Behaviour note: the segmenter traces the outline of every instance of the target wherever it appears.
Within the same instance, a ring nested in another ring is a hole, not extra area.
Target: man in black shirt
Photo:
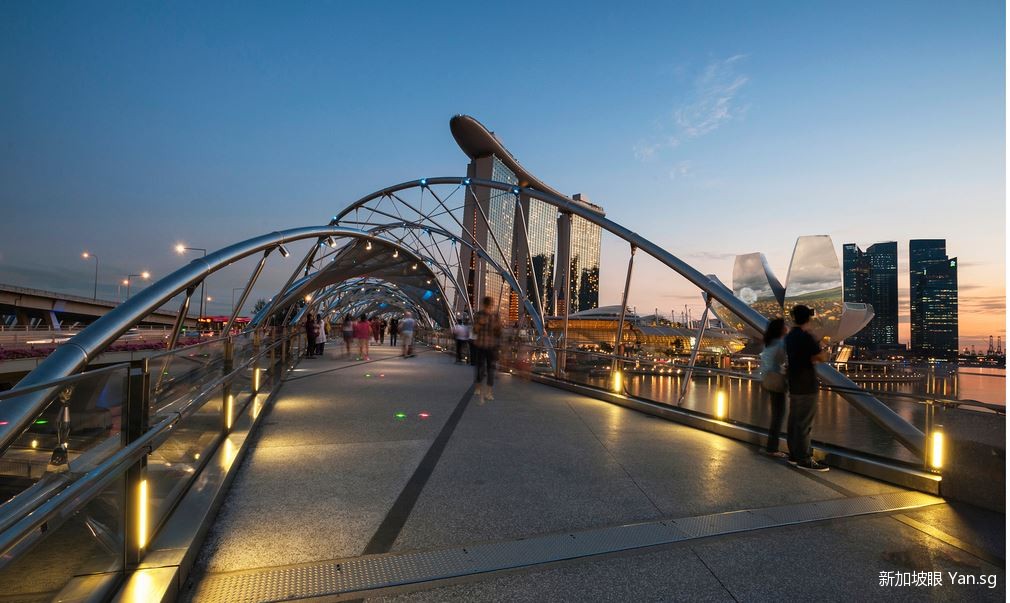
[[[820,347],[817,341],[809,331],[812,310],[803,304],[792,307],[791,314],[795,325],[785,338],[785,343],[788,361],[787,375],[789,388],[790,407],[788,426],[789,463],[803,469],[815,471],[828,471],[828,467],[820,464],[813,460],[811,446],[811,426],[816,413],[816,402],[818,391],[818,384],[814,364],[827,360],[827,355]]]

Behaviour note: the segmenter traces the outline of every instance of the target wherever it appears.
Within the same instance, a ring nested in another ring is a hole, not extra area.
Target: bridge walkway
[[[752,446],[507,374],[499,374],[494,400],[482,405],[472,396],[472,367],[454,364],[451,357],[425,348],[414,358],[403,359],[389,346],[374,348],[369,363],[344,359],[341,342],[331,342],[324,358],[304,359],[288,378],[236,476],[182,595],[190,601],[268,601],[300,598],[424,601],[749,600],[806,600],[1005,599],[1003,517],[838,470],[812,475],[762,455]],[[880,586],[882,572],[944,571],[942,587]],[[947,572],[997,577],[995,586],[951,586]]]

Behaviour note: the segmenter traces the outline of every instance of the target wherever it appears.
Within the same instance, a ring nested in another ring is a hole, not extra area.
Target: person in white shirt
[[[324,346],[327,340],[326,328],[326,324],[321,316],[317,315],[317,328],[318,332],[316,340],[316,355],[321,356],[323,355]]]
[[[470,337],[470,328],[460,319],[453,328],[453,335],[455,340],[456,350],[456,363],[458,364],[463,363],[463,356],[464,350],[468,345]]]

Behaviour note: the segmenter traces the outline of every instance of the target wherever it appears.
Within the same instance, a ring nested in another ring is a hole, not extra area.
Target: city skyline
[[[282,227],[322,223],[353,199],[389,184],[426,176],[464,174],[466,161],[446,129],[449,116],[467,112],[494,129],[528,169],[567,194],[581,192],[608,210],[606,215],[728,283],[735,255],[762,250],[776,273],[784,274],[797,236],[828,233],[837,244],[898,240],[899,298],[909,298],[907,241],[942,237],[958,260],[961,348],[1005,335],[1004,7],[1000,4],[893,3],[879,6],[759,7],[741,4],[718,18],[706,6],[635,6],[615,15],[604,6],[584,5],[578,17],[579,44],[556,38],[552,32],[572,30],[570,11],[541,7],[523,32],[543,42],[496,56],[473,52],[468,28],[447,28],[439,17],[452,5],[378,11],[363,7],[260,8],[239,14],[221,7],[125,7],[4,5],[0,59],[12,90],[0,123],[10,160],[0,164],[0,197],[5,207],[23,208],[6,221],[0,252],[0,282],[92,295],[94,266],[79,257],[85,249],[101,257],[99,296],[114,297],[117,281],[145,269],[156,279],[187,261],[171,251],[179,242],[211,249]],[[700,317],[701,295],[654,262],[638,257],[629,304],[667,314],[689,304]],[[619,303],[628,248],[604,236],[599,304]],[[242,277],[221,275],[208,281],[209,313],[221,313]],[[899,341],[909,343],[907,300],[899,307]],[[278,286],[283,270],[267,269],[262,290]],[[350,20],[359,25],[334,37],[333,27]],[[492,19],[493,12],[480,8],[469,19]]]

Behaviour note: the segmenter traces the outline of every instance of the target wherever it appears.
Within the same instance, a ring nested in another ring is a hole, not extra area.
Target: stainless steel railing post
[[[229,379],[222,384],[222,431],[225,436],[230,432],[233,419],[234,405],[234,397],[232,393],[232,383],[233,379]],[[233,337],[229,336],[223,341],[224,346],[222,370],[222,376],[227,377],[233,371],[234,361],[234,344]]]
[[[126,503],[124,511],[124,522],[125,530],[124,553],[126,566],[131,568],[139,564],[150,536],[151,523],[149,515],[150,501],[147,479],[147,455],[145,454],[125,473]],[[122,412],[121,437],[123,446],[127,446],[144,435],[149,426],[150,398],[150,373],[147,359],[132,362],[127,379],[127,398]]]

